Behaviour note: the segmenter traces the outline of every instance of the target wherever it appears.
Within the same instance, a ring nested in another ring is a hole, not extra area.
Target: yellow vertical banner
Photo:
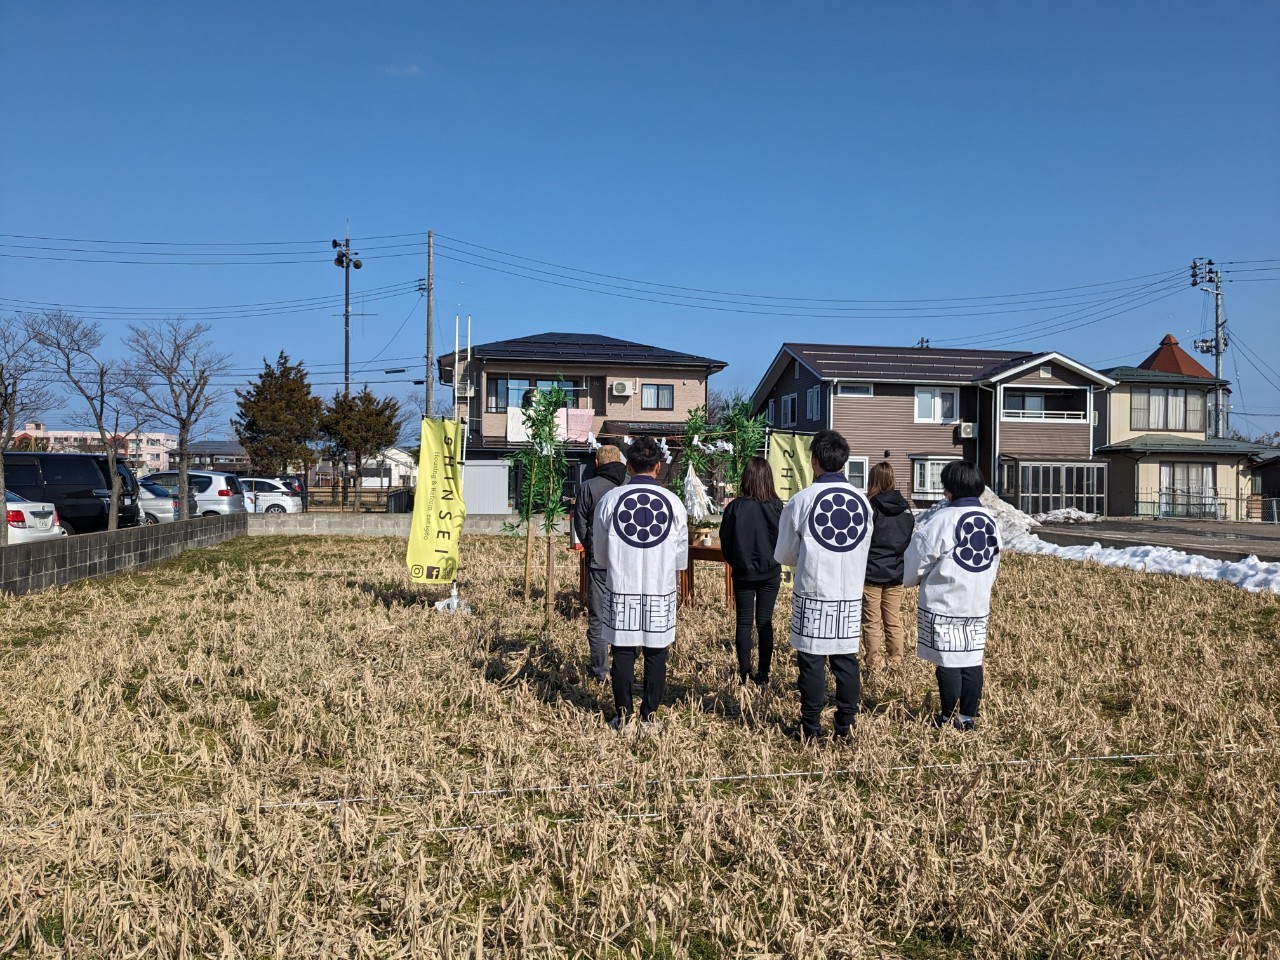
[[[809,448],[811,437],[806,435],[787,434],[774,432],[769,437],[767,457],[779,498],[785,502],[813,482],[812,461]]]
[[[459,560],[459,545],[465,514],[461,457],[462,445],[462,427],[458,421],[422,419],[418,480],[406,557],[411,579],[417,583],[451,583],[456,577]]]

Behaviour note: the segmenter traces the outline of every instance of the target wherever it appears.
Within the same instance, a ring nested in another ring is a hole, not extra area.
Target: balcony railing
[[[1002,419],[1009,420],[1054,421],[1084,421],[1087,414],[1083,411],[1040,411],[1005,409],[1002,413]]]

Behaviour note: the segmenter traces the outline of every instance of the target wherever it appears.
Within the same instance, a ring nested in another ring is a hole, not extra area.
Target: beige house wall
[[[1251,470],[1237,458],[1175,453],[1164,455],[1149,455],[1137,464],[1138,483],[1135,500],[1140,501],[1154,501],[1158,496],[1160,488],[1160,462],[1213,463],[1218,499],[1225,502],[1226,513],[1223,519],[1240,521],[1247,520],[1247,500],[1251,487]],[[1127,509],[1125,513],[1132,513],[1132,509]]]
[[[1121,443],[1138,435],[1154,433],[1165,436],[1204,440],[1206,436],[1206,431],[1136,430],[1131,429],[1131,384],[1122,383],[1113,388],[1109,394],[1109,408],[1107,420],[1110,434],[1106,442],[1110,444]],[[1208,398],[1206,398],[1206,419],[1208,415]],[[1145,389],[1148,385],[1137,385]]]
[[[473,423],[480,422],[482,437],[502,439],[506,436],[507,413],[484,413],[489,378],[562,377],[566,379],[601,378],[604,389],[603,414],[597,412],[593,419],[593,431],[599,436],[606,420],[637,421],[683,425],[691,408],[707,403],[707,376],[698,370],[629,366],[558,365],[550,361],[545,363],[525,362],[508,362],[487,365],[482,369],[473,361],[471,373],[476,385],[469,412]],[[672,385],[673,389],[673,410],[642,410],[642,388],[644,384]],[[634,392],[628,397],[611,396],[611,384],[619,379],[630,382]],[[585,398],[581,398],[580,407],[594,405]]]

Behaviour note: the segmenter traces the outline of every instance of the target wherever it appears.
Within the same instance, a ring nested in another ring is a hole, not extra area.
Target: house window
[[[806,420],[815,421],[819,419],[821,410],[820,393],[820,387],[814,386],[806,389]]]
[[[954,388],[918,387],[915,392],[915,423],[950,423],[958,420],[958,407],[959,391]]]
[[[1180,388],[1153,387],[1149,388],[1134,388],[1131,392],[1131,430],[1164,430],[1190,432],[1203,432],[1205,428],[1205,397],[1202,392]]]
[[[668,411],[674,409],[674,384],[641,384],[641,409],[646,410],[661,410]]]
[[[868,467],[868,459],[864,457],[850,457],[846,464],[845,473],[851,484],[861,490],[865,490]]]
[[[524,394],[532,385],[530,379],[498,378],[492,378],[487,379],[486,394],[486,413],[505,413],[511,403],[519,407]]]
[[[1043,416],[1045,410],[1045,398],[1043,393],[1035,392],[1011,392],[1004,393],[1004,413],[1009,414],[1027,414]]]
[[[776,422],[775,400],[771,399],[767,402],[766,415],[766,419],[770,425],[774,425]]]
[[[1036,514],[1064,508],[1071,508],[1090,513],[1104,513],[1106,496],[1106,464],[1058,463],[1022,463],[1017,465],[1018,487],[1013,486],[1014,473],[1008,461],[1001,467],[1006,481],[1000,494],[1026,513]]]
[[[797,418],[797,394],[788,394],[781,397],[781,425],[784,427],[795,426]]]
[[[843,397],[870,397],[874,395],[873,384],[840,383],[837,388],[837,395]]]
[[[913,495],[936,498],[943,496],[941,476],[943,469],[948,463],[953,462],[956,458],[922,458],[913,458],[913,472],[914,478]]]
[[[1052,367],[1050,364],[1044,364],[1039,367],[1039,376],[1042,378],[1052,378],[1053,374]]]
[[[534,392],[547,392],[557,385],[570,396],[570,406],[576,406],[576,396],[585,389],[579,382],[551,377],[517,378],[491,377],[486,380],[486,394],[485,413],[504,413],[511,407],[519,408],[531,404]]]
[[[1222,519],[1225,515],[1225,504],[1219,502],[1215,479],[1215,465],[1211,463],[1181,462],[1165,462],[1160,462],[1160,486],[1157,502],[1158,516],[1166,517]]]

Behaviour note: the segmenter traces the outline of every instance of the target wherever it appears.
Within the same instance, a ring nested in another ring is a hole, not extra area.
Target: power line
[[[105,310],[115,310],[120,312],[104,314],[75,311],[82,319],[106,322],[114,322],[135,320],[141,322],[169,316],[187,316],[193,319],[203,321],[250,319],[294,315],[327,311],[341,308],[343,303],[342,295],[313,302],[299,301],[297,305],[255,310],[228,310],[220,313],[206,312],[200,313],[193,309],[145,308],[155,311],[152,315],[132,316],[130,308],[97,308]],[[402,285],[397,288],[384,291],[380,294],[360,293],[365,302],[375,302],[394,299],[416,293],[416,285]],[[15,308],[16,312],[31,312],[29,301],[22,301],[23,306]],[[47,304],[43,309],[56,309],[67,305]],[[223,308],[196,308],[205,311],[217,310]],[[6,304],[5,299],[0,299],[0,305]]]
[[[1034,339],[1097,322],[1078,323],[1074,321],[1098,313],[1089,307],[1099,306],[1104,312],[1111,304],[1122,303],[1128,304],[1125,309],[1108,315],[1112,317],[1182,291],[1181,283],[1173,283],[1171,277],[1143,287],[1136,291],[1127,292],[1100,302],[1087,305],[1047,319],[971,335],[951,338],[930,338],[931,342],[983,345],[1022,338],[1014,335],[1021,331],[1039,327],[1040,332]],[[1149,287],[1159,285],[1158,290],[1150,290]],[[1166,296],[1154,296],[1163,292]],[[1099,316],[1099,320],[1108,318]]]
[[[1088,297],[1103,297],[1117,291],[1096,291],[1092,293],[1040,298],[1025,297],[1021,295],[994,295],[986,297],[924,300],[845,301],[808,298],[757,297],[750,295],[728,294],[713,296],[678,293],[667,294],[641,287],[595,281],[518,264],[512,264],[440,244],[440,248],[471,259],[449,258],[483,269],[498,269],[491,264],[523,271],[524,279],[539,280],[539,276],[525,276],[530,273],[591,285],[584,288],[605,295],[617,290],[662,297],[664,302],[687,306],[697,306],[690,301],[767,308],[776,315],[832,317],[840,317],[848,313],[883,312],[910,313],[919,318],[937,318],[945,316],[979,316],[993,313],[1028,312],[1032,309],[1051,309],[1065,301],[1074,300],[1082,302]],[[829,313],[803,314],[793,312],[802,308],[794,304],[834,304],[823,308]],[[996,307],[1017,306],[1043,302],[1046,306],[1024,310],[1001,310]],[[946,310],[946,314],[922,314],[920,310]],[[932,306],[886,306],[907,303],[924,303]],[[795,303],[766,303],[762,300],[791,300]],[[965,313],[955,311],[979,306],[983,309]],[[847,303],[870,304],[874,306],[840,306]],[[949,303],[958,304],[954,308],[940,305]],[[994,301],[987,303],[976,303],[980,299]],[[1110,281],[1111,286],[1122,281]]]
[[[191,314],[206,311],[231,311],[279,306],[310,304],[330,304],[341,301],[341,294],[321,296],[208,307],[187,306],[179,307],[127,307],[85,304],[43,302],[0,297],[0,304],[18,304],[36,308],[60,308],[137,313]],[[363,293],[372,294],[389,291],[414,292],[419,281],[406,281],[367,289]]]
[[[716,303],[687,302],[657,295],[649,296],[603,289],[528,274],[437,252],[441,258],[487,270],[555,286],[635,301],[724,313],[805,319],[858,319],[868,321],[885,320],[900,321],[904,319],[950,319],[1006,313],[1028,313],[1034,310],[1025,308],[1008,310],[996,309],[928,314],[912,312],[910,316],[864,316],[853,318],[842,308],[832,308],[835,312],[801,312],[799,307],[780,306],[763,309],[752,309],[760,304],[741,304],[735,301]],[[1117,299],[1111,297],[1086,302],[1086,306]],[[904,308],[909,312],[930,308]],[[1055,307],[1039,307],[1033,309],[1052,309]]]
[[[963,297],[879,300],[863,300],[778,296],[759,294],[748,294],[693,287],[681,286],[594,272],[510,253],[437,233],[438,237],[505,257],[606,279],[647,286],[653,286],[696,293],[743,299],[773,300],[790,300],[800,302],[829,303],[888,304],[895,303],[939,303],[1024,297],[1066,292],[1141,280],[1163,275],[1156,273],[1110,281],[1024,293]]]
[[[328,243],[326,239],[290,241],[254,241],[220,242],[166,241],[117,240],[56,237],[0,233],[0,238],[34,240],[49,242],[76,243],[94,243],[114,245],[157,246],[177,246],[181,247],[198,246],[218,247],[223,246],[279,246],[312,244],[321,245]]]

